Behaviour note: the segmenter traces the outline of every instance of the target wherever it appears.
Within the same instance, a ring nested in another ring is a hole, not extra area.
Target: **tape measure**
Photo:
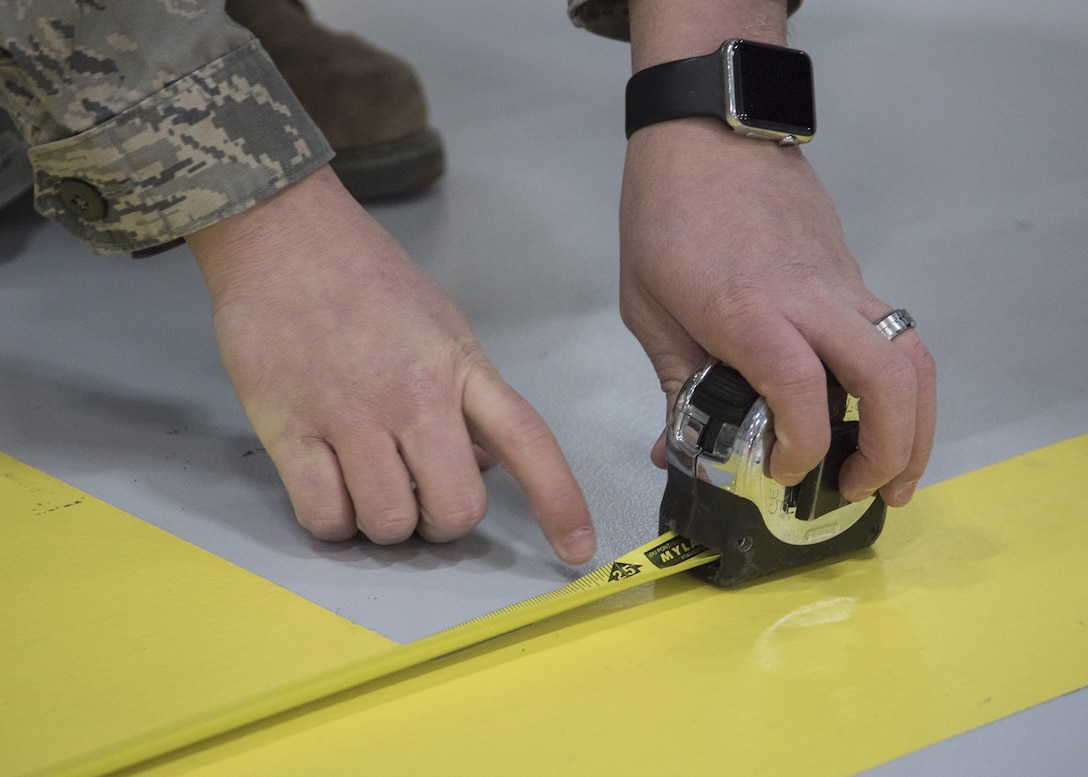
[[[703,567],[698,573],[720,586],[733,587],[753,579],[833,557],[874,544],[884,525],[887,507],[879,495],[851,504],[838,489],[839,472],[845,460],[858,449],[860,411],[858,402],[827,372],[827,407],[831,436],[830,447],[823,460],[796,486],[783,487],[768,475],[766,458],[774,439],[773,416],[767,403],[737,370],[712,360],[688,379],[675,402],[666,434],[667,484],[661,503],[659,529],[674,531],[720,553],[720,562]]]
[[[510,605],[419,641],[432,642],[437,650],[446,642],[455,649],[437,656],[460,650],[621,591],[715,561],[720,557],[718,553],[669,531],[654,540],[579,578],[559,589]]]
[[[469,648],[489,640],[619,592],[715,561],[720,554],[670,531],[558,589],[524,600],[391,650],[362,660],[355,666],[343,667],[336,672],[338,686],[316,693],[319,689],[315,684],[310,701],[330,693],[348,689]]]
[[[110,764],[114,769],[164,754],[321,700],[391,675],[464,650],[499,636],[619,592],[715,561],[720,554],[672,532],[667,533],[558,589],[505,607],[430,636],[368,656],[288,685],[272,688],[265,694],[176,729],[125,754],[117,754]]]

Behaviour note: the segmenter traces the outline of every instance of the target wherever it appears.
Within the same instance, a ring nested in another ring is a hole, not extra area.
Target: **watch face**
[[[801,51],[747,41],[739,40],[731,43],[727,65],[730,72],[731,110],[740,126],[808,137],[815,133],[812,63],[807,54]]]

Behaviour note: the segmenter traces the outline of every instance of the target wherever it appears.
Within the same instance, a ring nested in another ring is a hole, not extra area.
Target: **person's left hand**
[[[684,380],[711,356],[736,368],[767,401],[774,414],[775,441],[768,462],[773,478],[786,485],[795,485],[820,462],[830,443],[824,364],[850,393],[860,398],[859,451],[846,460],[839,484],[845,497],[857,502],[878,491],[891,506],[908,503],[927,462],[933,444],[936,413],[936,365],[916,331],[905,332],[889,343],[873,324],[893,308],[868,290],[846,245],[832,200],[799,149],[785,149],[767,141],[744,138],[712,119],[685,119],[649,126],[636,132],[629,141],[621,204],[621,311],[626,324],[639,339],[655,367],[670,407]],[[661,440],[652,453],[656,464],[665,466]]]

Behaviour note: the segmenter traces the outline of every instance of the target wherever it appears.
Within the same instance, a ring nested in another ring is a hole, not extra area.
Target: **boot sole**
[[[425,128],[408,136],[385,142],[338,152],[330,164],[348,191],[361,202],[395,198],[417,193],[425,189],[445,172],[445,155],[440,136],[431,128]]]

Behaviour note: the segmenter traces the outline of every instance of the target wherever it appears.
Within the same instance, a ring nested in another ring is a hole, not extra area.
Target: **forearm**
[[[292,272],[288,260],[293,256],[319,256],[326,250],[325,241],[332,240],[339,225],[368,217],[343,187],[329,165],[325,166],[249,208],[187,235],[185,239],[208,285],[214,311],[229,301],[231,296],[253,284],[300,283],[299,279],[288,279]],[[365,261],[370,255],[365,246],[357,246],[361,254],[359,262]],[[313,272],[319,271],[318,263],[314,261]]]
[[[785,44],[788,12],[786,0],[630,0],[629,4],[632,51],[632,68],[635,72],[660,63],[710,53],[728,38],[744,38],[781,45]]]

